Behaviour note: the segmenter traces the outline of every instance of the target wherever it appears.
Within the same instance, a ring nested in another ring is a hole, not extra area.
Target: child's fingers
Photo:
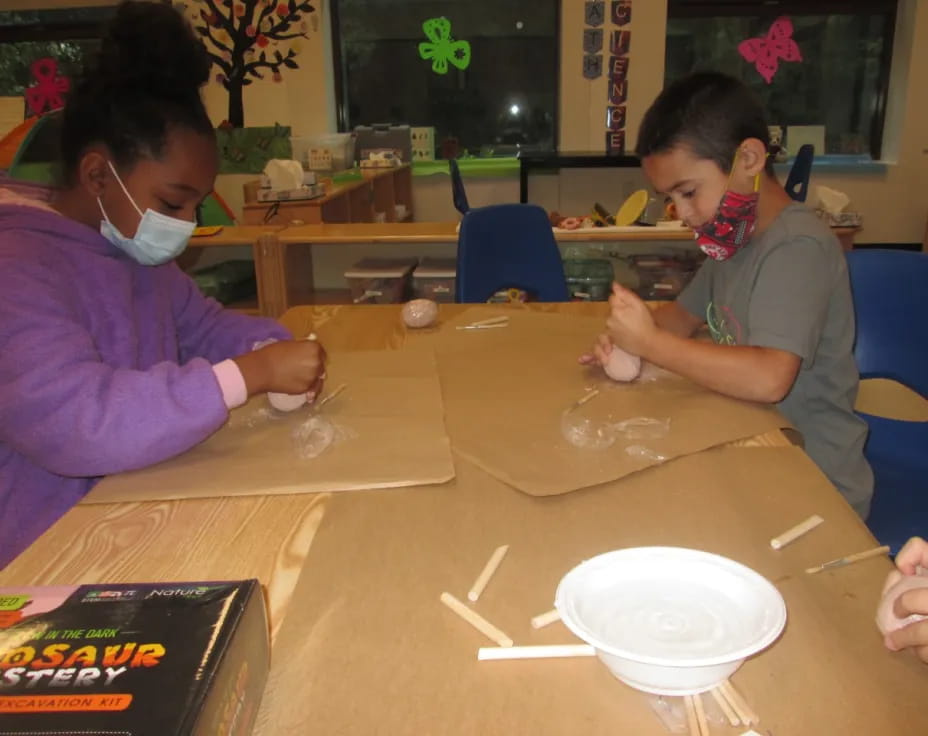
[[[595,345],[593,351],[595,359],[600,365],[604,365],[608,362],[611,351],[611,342],[609,342],[610,348],[608,351],[599,344]]]
[[[895,651],[911,647],[924,648],[928,648],[928,620],[916,622],[890,633],[886,637],[886,642],[888,647]]]
[[[911,575],[916,573],[916,567],[920,566],[928,569],[928,542],[919,537],[913,537],[906,542],[897,555],[895,559],[896,566],[905,574]]]
[[[928,664],[928,646],[923,646],[915,649],[916,654],[921,661]]]
[[[613,344],[611,338],[606,334],[600,334],[597,339],[597,343],[606,357],[609,356],[613,348]]]
[[[893,613],[899,618],[904,618],[913,614],[928,614],[928,588],[918,588],[908,590],[899,595],[894,602],[893,607]]]
[[[595,356],[591,353],[586,353],[578,356],[578,362],[582,365],[586,365],[595,364],[596,360]]]
[[[898,570],[893,570],[888,574],[883,586],[882,590],[881,595],[885,595],[886,591],[895,584],[903,577],[903,573]]]

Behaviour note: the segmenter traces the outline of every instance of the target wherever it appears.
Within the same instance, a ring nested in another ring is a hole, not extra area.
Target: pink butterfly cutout
[[[793,28],[791,20],[787,16],[782,16],[773,22],[765,37],[745,39],[738,46],[738,50],[742,57],[750,63],[754,63],[757,71],[765,80],[769,85],[778,69],[779,59],[790,62],[802,61],[801,53],[798,46],[792,38]]]

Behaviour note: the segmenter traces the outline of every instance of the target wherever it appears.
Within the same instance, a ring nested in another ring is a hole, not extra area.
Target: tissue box
[[[815,212],[832,227],[860,227],[862,222],[862,218],[860,214],[855,212],[845,212],[831,213],[819,208]]]
[[[0,731],[6,736],[21,735],[62,736],[101,733],[135,736],[246,734],[252,730],[269,667],[268,627],[262,590],[257,580],[239,581],[0,588]]]

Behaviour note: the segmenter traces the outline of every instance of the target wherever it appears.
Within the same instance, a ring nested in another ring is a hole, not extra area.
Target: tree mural
[[[218,70],[216,81],[222,84],[229,94],[228,122],[235,128],[244,127],[243,89],[256,79],[264,79],[266,74],[270,73],[274,82],[281,82],[283,69],[298,69],[296,58],[301,50],[300,39],[308,38],[310,15],[316,11],[309,0],[190,0],[182,4],[188,12],[192,12],[195,30],[203,37],[209,55]]]

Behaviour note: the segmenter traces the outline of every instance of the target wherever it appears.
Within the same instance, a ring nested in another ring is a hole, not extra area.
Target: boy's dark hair
[[[183,16],[168,4],[135,0],[121,3],[107,26],[98,53],[86,63],[82,76],[67,100],[61,123],[61,160],[64,185],[72,185],[81,158],[90,145],[103,143],[113,152],[117,166],[130,166],[141,156],[157,158],[162,155],[168,130],[177,125],[211,136],[215,133],[200,96],[200,88],[209,78],[210,62],[205,49]]]
[[[758,138],[770,152],[769,130],[761,104],[747,86],[737,79],[718,72],[699,72],[674,82],[665,88],[647,111],[641,124],[635,152],[639,158],[667,151],[681,144],[688,146],[697,157],[714,161],[724,173],[730,171],[737,148],[747,138]],[[772,156],[767,158],[765,169],[768,174],[773,174]]]

